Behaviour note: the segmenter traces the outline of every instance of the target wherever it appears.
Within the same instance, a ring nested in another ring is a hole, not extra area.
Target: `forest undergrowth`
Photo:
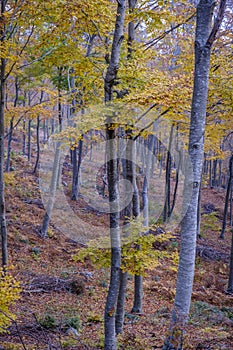
[[[0,348],[5,350],[86,349],[103,349],[103,318],[109,278],[108,268],[96,269],[87,258],[84,263],[76,262],[72,258],[81,246],[63,233],[51,222],[47,238],[40,237],[40,228],[44,213],[43,203],[40,196],[38,176],[32,174],[33,166],[28,164],[25,158],[15,153],[12,158],[12,171],[5,176],[7,217],[9,236],[9,255],[13,274],[21,283],[22,293],[12,310],[16,315],[16,319],[9,328],[7,333],[0,335]],[[224,206],[225,190],[203,188],[201,233],[202,237],[198,239],[195,277],[190,318],[184,341],[184,349],[196,349],[229,350],[233,348],[233,296],[226,293],[229,269],[229,261],[231,233],[229,228],[223,241],[219,239]],[[161,349],[168,324],[175,294],[176,272],[168,268],[165,263],[155,270],[149,271],[144,279],[143,314],[130,314],[133,298],[133,277],[129,275],[126,297],[126,310],[123,334],[118,339],[119,349],[129,350],[134,349]],[[85,200],[81,198],[76,204],[72,203],[73,212],[85,221],[106,228],[109,220],[106,214],[100,214],[90,209]],[[69,184],[65,183],[65,192],[69,193]],[[69,174],[68,164],[62,174]],[[179,242],[179,227],[176,233]]]

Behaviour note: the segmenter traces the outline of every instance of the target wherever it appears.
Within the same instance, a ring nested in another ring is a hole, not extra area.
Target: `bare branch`
[[[226,5],[227,0],[221,0],[220,3],[218,13],[216,18],[211,32],[209,37],[207,41],[207,46],[211,47],[216,37],[216,35],[220,27],[224,16]]]
[[[38,62],[42,60],[47,56],[51,54],[55,49],[56,51],[56,48],[53,48],[47,52],[43,55],[36,59],[34,59],[34,60],[19,67],[16,69],[21,69],[25,67],[29,66],[36,62]]]
[[[35,26],[33,25],[30,33],[27,38],[26,42],[25,43],[21,49],[18,55],[18,57],[22,57],[21,56],[23,52],[27,46],[30,40],[35,28]],[[12,65],[7,74],[5,75],[4,80],[6,81],[9,76],[14,68],[17,62],[16,60]]]
[[[157,103],[154,104],[148,108],[146,112],[145,112],[139,117],[138,118],[136,121],[136,124],[138,122],[145,116],[155,107],[159,104]]]
[[[173,31],[174,30],[187,23],[196,16],[196,10],[191,16],[187,18],[184,22],[180,23],[179,23],[168,30],[164,31],[162,34],[148,42],[143,45],[148,47],[145,48],[145,51],[156,44],[161,40],[167,35]]]
[[[164,115],[172,108],[170,107],[167,109],[154,119],[142,129],[138,132],[138,134],[133,138],[134,142],[138,137],[140,137],[143,132],[148,129],[158,120]]]

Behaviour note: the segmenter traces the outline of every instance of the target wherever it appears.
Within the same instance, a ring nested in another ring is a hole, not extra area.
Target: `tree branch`
[[[221,0],[220,3],[218,13],[216,19],[215,19],[213,27],[206,44],[207,46],[211,47],[216,37],[216,35],[221,25],[223,19],[226,6],[226,4],[227,0]]]
[[[21,49],[18,55],[16,56],[21,57],[22,54],[29,42],[34,31],[35,27],[34,25],[33,25],[30,33],[27,38],[26,42],[25,43]],[[4,80],[6,81],[9,76],[14,68],[17,62],[16,60],[12,65],[7,74],[5,75]]]
[[[155,122],[168,112],[171,108],[170,106],[168,109],[167,109],[163,112],[157,117],[148,124],[142,129],[138,132],[138,134],[133,138],[134,142],[145,130],[150,128]]]
[[[156,44],[161,40],[167,35],[173,31],[174,30],[187,23],[196,16],[196,10],[191,16],[187,18],[184,22],[180,23],[179,23],[168,30],[164,31],[162,34],[148,42],[143,45],[148,47],[145,48],[145,51]],[[223,0],[225,1],[227,0]]]
[[[147,109],[147,111],[146,111],[139,117],[138,118],[135,123],[139,122],[143,117],[149,113],[152,109],[158,105],[158,103],[156,103],[154,104]]]

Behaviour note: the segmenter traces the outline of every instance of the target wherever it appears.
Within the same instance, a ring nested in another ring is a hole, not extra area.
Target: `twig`
[[[7,314],[4,311],[0,310],[1,313],[5,315],[3,316],[5,316],[15,325],[18,337],[19,337],[24,350],[28,350],[27,349],[24,342],[23,337],[22,337],[20,332],[18,326],[17,322],[13,319]]]

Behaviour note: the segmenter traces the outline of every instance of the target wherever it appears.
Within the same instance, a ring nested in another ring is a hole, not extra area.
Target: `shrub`
[[[7,328],[12,322],[15,318],[15,315],[13,314],[9,311],[9,307],[11,306],[19,299],[21,290],[20,287],[20,283],[14,279],[12,275],[8,272],[4,272],[2,268],[0,268],[0,291],[1,289],[0,298],[0,333],[1,333],[5,332]]]

